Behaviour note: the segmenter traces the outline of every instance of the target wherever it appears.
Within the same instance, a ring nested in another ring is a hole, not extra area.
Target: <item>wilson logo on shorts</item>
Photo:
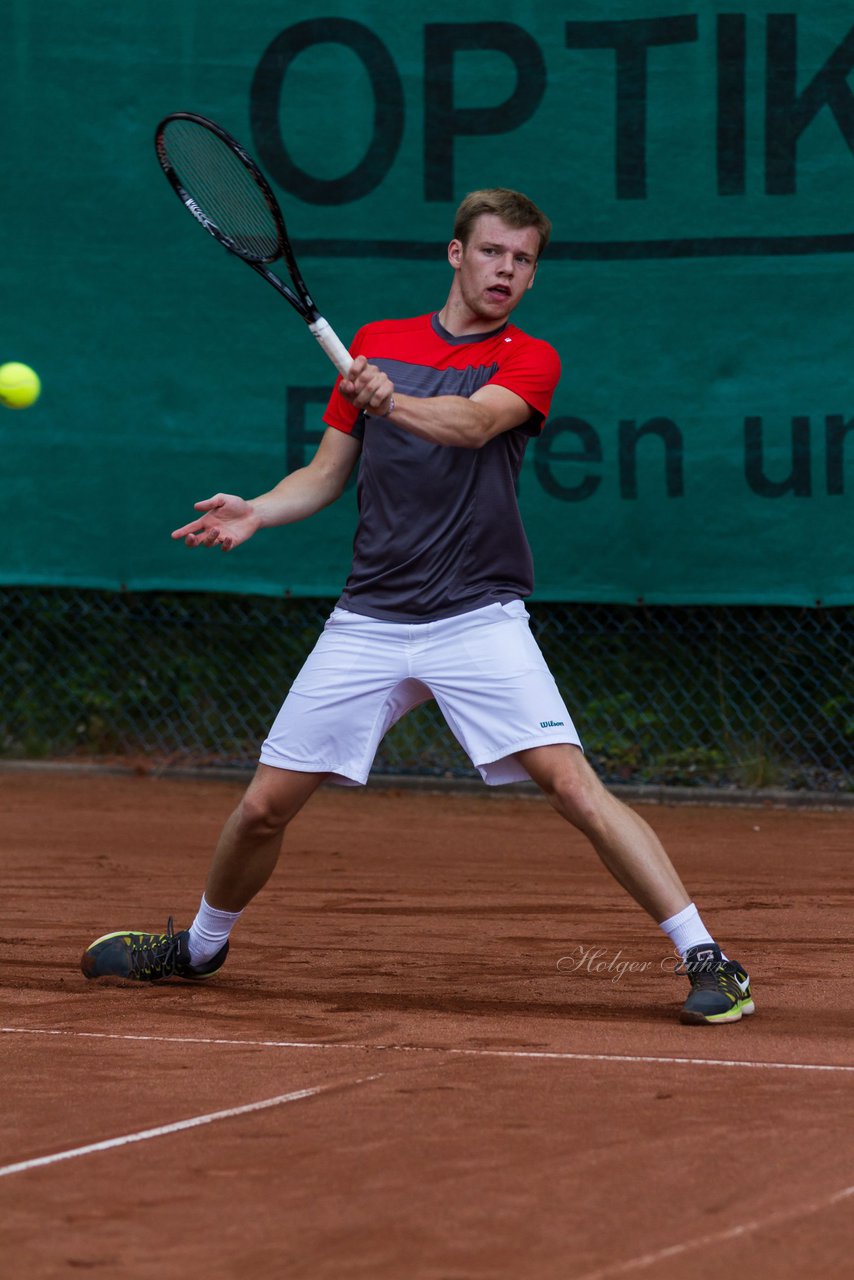
[[[540,727],[544,729],[555,727],[564,727],[564,721],[545,720],[540,722]]]

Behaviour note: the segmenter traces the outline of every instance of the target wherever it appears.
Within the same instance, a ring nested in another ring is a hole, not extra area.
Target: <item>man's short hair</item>
[[[551,221],[526,195],[514,190],[503,188],[491,188],[473,191],[464,198],[455,215],[454,238],[466,246],[476,219],[485,214],[496,215],[509,226],[518,229],[532,227],[537,230],[540,240],[539,255],[545,248],[551,235]]]

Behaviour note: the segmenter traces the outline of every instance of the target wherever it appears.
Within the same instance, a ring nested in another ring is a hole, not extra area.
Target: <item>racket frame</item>
[[[347,376],[352,363],[352,357],[329,323],[320,313],[305,283],[290,242],[283,214],[271,186],[254,160],[235,138],[219,124],[199,114],[188,112],[173,112],[164,117],[155,129],[155,150],[163,172],[178,197],[197,222],[226,249],[245,262],[280,293],[304,320],[324,351],[343,377]],[[277,252],[262,257],[254,256],[244,249],[209,217],[185,187],[170,157],[166,135],[167,126],[174,121],[187,121],[207,130],[228,147],[247,171],[259,189],[274,221],[277,237]],[[280,259],[284,261],[294,288],[268,267]]]

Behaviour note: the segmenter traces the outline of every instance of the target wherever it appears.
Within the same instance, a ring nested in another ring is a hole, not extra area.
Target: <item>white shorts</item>
[[[570,743],[580,747],[580,739],[541,652],[529,630],[527,612],[521,599],[503,605],[498,603],[448,619],[414,625],[377,620],[336,607],[290,691],[262,747],[260,759],[264,765],[305,772],[327,772],[341,785],[366,784],[378,746],[387,730],[412,708],[434,697],[451,730],[487,784],[496,785],[530,779],[514,752],[547,744]]]

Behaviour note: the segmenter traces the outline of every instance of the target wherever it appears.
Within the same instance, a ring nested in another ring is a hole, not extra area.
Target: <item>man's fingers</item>
[[[217,494],[212,497],[194,503],[195,509],[205,513],[203,516],[191,521],[172,532],[171,537],[176,540],[183,538],[191,546],[198,545],[203,539],[194,537],[196,535],[207,534],[211,528],[210,522],[213,514],[225,508],[228,502],[228,495],[222,494]],[[213,545],[209,541],[205,545]],[[224,519],[229,517],[224,513]],[[217,528],[216,533],[222,532]],[[194,540],[189,540],[192,535]]]
[[[224,533],[221,529],[212,528],[199,532],[188,531],[184,537],[185,545],[191,548],[203,546],[212,548],[218,546],[224,551],[229,551],[234,548],[235,542],[233,536]]]
[[[340,382],[340,388],[345,397],[358,409],[378,409],[387,402],[394,389],[393,384],[386,374],[375,366],[370,364],[364,356],[359,356],[354,361],[348,377]]]
[[[392,393],[386,385],[381,385],[374,393],[369,403],[372,408],[378,409],[386,403]]]
[[[393,390],[393,386],[389,379],[382,373],[366,381],[364,385],[360,387],[354,399],[354,403],[360,408],[369,408],[374,409],[379,407],[387,401]]]
[[[188,546],[206,545],[210,546],[214,545],[225,537],[221,528],[217,526],[211,526],[208,522],[209,517],[194,521],[174,531],[171,536],[175,540],[183,538]],[[231,543],[232,539],[228,537],[227,542]]]
[[[203,527],[203,522],[200,520],[195,520],[179,528],[172,532],[171,537],[175,540],[187,537],[200,531]]]

